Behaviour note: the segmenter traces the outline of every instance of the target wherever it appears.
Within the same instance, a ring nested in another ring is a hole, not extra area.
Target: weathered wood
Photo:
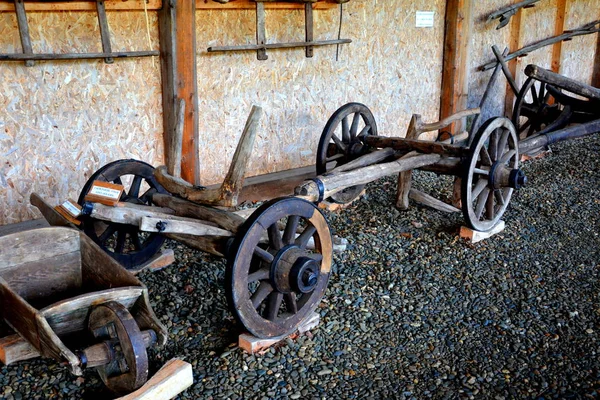
[[[92,1],[43,1],[39,2],[29,1],[24,1],[26,12],[35,11],[96,11],[96,4]],[[143,0],[106,0],[106,10],[145,10]],[[10,0],[0,0],[0,12],[15,12],[14,1]],[[162,8],[162,0],[147,0],[146,10],[158,10]]]
[[[461,210],[434,197],[418,190],[414,188],[410,190],[409,198],[414,201],[421,204],[435,209],[444,212],[454,213],[457,212],[461,212]]]
[[[151,57],[158,56],[160,52],[152,50],[153,51],[140,51],[118,52],[104,53],[106,52],[96,53],[51,53],[17,54],[0,54],[0,61],[12,61],[35,60],[75,60],[98,59],[102,59],[111,58],[116,59],[120,58],[143,57]]]
[[[159,194],[152,195],[152,202],[162,207],[166,207],[175,211],[175,215],[182,217],[195,218],[208,221],[216,224],[223,229],[236,233],[239,228],[246,220],[234,213],[222,210],[212,207],[208,207],[169,195]]]
[[[587,85],[581,83],[575,80],[540,67],[532,64],[529,64],[525,69],[525,74],[530,77],[565,90],[590,99],[600,100],[600,89]]]
[[[568,40],[574,37],[596,33],[600,31],[600,19],[584,25],[577,29],[566,31],[563,34],[542,40],[531,44],[509,54],[504,60],[509,61],[526,55],[537,49],[562,41]],[[494,68],[496,62],[491,62],[478,67],[482,71],[488,70]],[[519,46],[511,46],[511,48],[517,47]],[[516,16],[520,16],[518,12]]]
[[[548,145],[562,141],[581,137],[600,132],[600,119],[594,121],[579,125],[572,126],[561,130],[531,137],[520,141],[519,144],[519,153],[533,153],[537,150],[546,148]]]
[[[203,236],[233,236],[232,232],[203,223],[195,219],[180,217],[176,220],[145,216],[140,219],[139,227],[141,231],[150,232],[170,233]]]
[[[406,159],[402,159],[387,163],[374,165],[352,171],[330,176],[318,176],[325,188],[324,199],[348,187],[371,182],[383,177],[404,171],[418,168],[436,163],[442,156],[435,154],[426,154],[424,155],[418,155]],[[311,201],[317,201],[319,198],[319,190],[317,184],[312,181],[306,182],[296,189],[296,194],[301,197]]]
[[[437,122],[431,123],[423,123],[421,115],[417,114],[413,114],[405,139],[418,139],[421,134],[426,132],[435,131],[446,127],[471,115],[477,115],[481,112],[480,108],[475,108],[473,109],[463,110],[447,117]]]
[[[141,295],[144,289],[140,286],[133,286],[129,287],[121,287],[95,291],[64,299],[48,306],[40,310],[41,315],[45,317],[54,332],[59,336],[70,333],[83,332],[87,331],[87,318],[91,307],[98,304],[102,304],[111,301],[116,301],[122,304],[129,309]]]
[[[212,46],[207,49],[208,52],[246,51],[255,50],[259,51],[270,49],[301,48],[299,47],[317,47],[331,45],[347,44],[352,43],[352,39],[335,39],[331,40],[320,40],[309,42],[297,42],[275,43],[266,43],[263,45],[253,45],[255,44],[232,46]]]
[[[51,226],[64,227],[68,227],[77,228],[72,224],[51,206],[47,203],[36,193],[32,193],[30,196],[30,203],[39,209],[45,219]]]
[[[101,39],[102,47],[104,53],[112,53],[112,48],[110,38],[110,32],[106,15],[106,11],[105,4],[104,0],[96,0],[96,5]],[[114,58],[108,57],[104,59],[106,64],[110,64],[114,63]]]
[[[511,22],[509,37],[509,42],[508,46],[510,50],[518,49],[521,45],[522,17],[523,13],[522,9],[519,9],[512,19]],[[513,114],[513,109],[516,95],[509,80],[507,82],[505,90],[504,109],[505,116],[509,116]],[[502,58],[508,63],[508,70],[510,73],[505,72],[505,76],[512,79],[516,76],[518,63],[516,58],[513,60],[507,59],[508,55]]]
[[[167,162],[167,169],[170,175],[179,178],[181,177],[182,148],[184,124],[185,124],[185,100],[179,99],[176,103],[176,123],[174,132],[165,139],[171,140],[167,150],[170,154],[166,156]]]
[[[233,206],[237,205],[238,197],[243,185],[248,164],[251,156],[260,119],[262,115],[262,108],[255,105],[252,108],[232,159],[229,170],[220,188],[220,198],[224,206]]]
[[[567,0],[557,0],[555,21],[555,25],[554,34],[557,36],[564,32],[565,26],[566,6]],[[561,61],[562,51],[562,40],[553,44],[552,53],[551,70],[556,73],[560,72]]]
[[[35,358],[40,357],[40,353],[28,342],[19,335],[17,333],[0,339],[0,360],[5,365],[9,365],[16,362],[28,360]]]
[[[147,269],[151,271],[158,271],[163,269],[175,263],[176,262],[174,252],[172,249],[163,249],[157,254],[148,261],[142,265],[134,269],[128,269],[132,274],[136,275],[143,271]]]
[[[25,221],[18,223],[11,224],[0,226],[0,237],[15,233],[36,229],[48,227],[50,226],[45,219],[35,219],[33,220]]]
[[[492,49],[495,56],[503,71],[509,85],[513,92],[513,96],[519,93],[519,89],[514,79],[514,72],[510,70],[509,66],[506,62],[504,57],[497,46],[493,44]]]
[[[198,186],[193,185],[181,178],[176,177],[169,175],[166,166],[159,166],[154,171],[154,175],[158,182],[169,192],[183,198],[207,204],[217,205],[220,200],[220,187],[208,189]]]
[[[210,10],[219,9],[223,10],[242,9],[252,10],[256,8],[256,2],[253,0],[244,0],[224,1],[218,0],[216,1],[207,1],[197,2],[196,9],[203,9]],[[282,10],[287,9],[294,10],[292,9],[302,10],[306,6],[302,2],[280,1],[270,1],[266,2],[262,2],[265,4],[265,9]],[[327,10],[339,7],[339,1],[331,0],[320,0],[315,2],[311,2],[313,10]]]
[[[175,240],[185,245],[194,249],[203,251],[223,258],[227,252],[227,241],[232,238],[229,236],[211,236],[203,237],[181,234],[165,234],[165,236],[173,240]]]
[[[504,231],[505,227],[505,222],[501,219],[490,231],[484,232],[476,231],[464,226],[461,227],[459,235],[462,238],[468,239],[472,243],[476,243],[483,240],[487,239]]]
[[[388,158],[393,157],[396,153],[394,149],[388,148],[384,148],[362,156],[352,161],[342,165],[338,166],[329,173],[336,174],[341,172],[350,171],[359,168],[365,167],[383,161]]]
[[[440,120],[467,108],[469,73],[468,62],[471,43],[471,35],[473,23],[473,0],[451,0],[446,2],[444,49],[440,111]],[[453,133],[464,131],[462,123],[457,121],[450,126],[449,131]]]
[[[536,2],[541,0],[526,0],[503,8],[490,14],[487,18],[487,22],[493,21],[495,19],[499,19],[500,22],[496,29],[500,29],[505,26],[510,22],[511,17],[517,13],[521,8],[527,8],[534,7]]]
[[[469,151],[466,147],[443,143],[420,140],[415,140],[400,138],[373,136],[368,136],[363,140],[367,145],[376,148],[391,148],[395,150],[408,152],[415,151],[426,154],[437,154],[454,157],[462,157],[467,155]]]
[[[23,0],[14,0],[14,4],[17,20],[22,47],[23,52],[25,55],[29,55],[33,54],[27,18],[26,15],[25,6]],[[31,60],[27,60],[25,64],[27,67],[31,67],[36,64]]]
[[[164,140],[167,157],[173,154],[171,136],[175,134],[177,127],[177,106],[179,99],[184,99],[185,105],[183,135],[181,150],[181,176],[184,180],[193,184],[199,184],[199,158],[198,143],[199,139],[198,116],[199,118],[196,67],[196,55],[195,0],[181,0],[174,2],[165,2],[163,9],[159,13],[159,23],[161,58],[161,71],[163,91],[163,122],[165,135]],[[167,159],[165,164],[172,165],[173,160]]]
[[[160,207],[146,206],[142,206],[129,203],[124,203],[120,202],[117,207],[112,207],[97,203],[93,203],[92,210],[90,216],[93,218],[114,223],[134,225],[139,225],[141,217],[152,215],[158,218],[178,218],[173,215],[175,213],[171,209]]]
[[[175,397],[193,384],[192,365],[179,359],[171,359],[139,389],[125,396],[119,398],[116,400],[168,400]]]
[[[309,3],[305,3],[305,41],[309,43],[314,42],[313,11],[313,6]],[[313,46],[306,46],[306,58],[312,58],[314,54],[314,50]]]

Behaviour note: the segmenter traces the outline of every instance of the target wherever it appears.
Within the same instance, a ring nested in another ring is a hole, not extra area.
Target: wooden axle
[[[534,152],[535,150],[544,148],[551,144],[562,141],[575,138],[582,137],[599,132],[600,130],[600,119],[594,121],[579,125],[574,126],[560,130],[540,135],[533,136],[519,142],[519,152],[524,154]]]
[[[374,136],[366,136],[364,139],[364,143],[369,146],[376,148],[391,148],[395,150],[407,152],[416,151],[426,154],[436,154],[454,157],[466,157],[469,153],[469,149],[463,146],[456,145],[437,142],[399,138],[395,138]]]
[[[118,340],[114,339],[114,340],[105,341],[86,348],[80,353],[80,358],[84,367],[87,368],[92,368],[109,364],[119,358],[115,346],[119,345]],[[145,347],[148,348],[154,345],[157,340],[156,333],[152,330],[146,330],[141,332],[141,336]]]

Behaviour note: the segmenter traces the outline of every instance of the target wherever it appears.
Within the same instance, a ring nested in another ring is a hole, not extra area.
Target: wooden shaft
[[[419,168],[424,171],[432,172],[443,175],[460,176],[462,175],[462,162],[461,158],[453,157],[444,157],[434,164],[429,165]]]
[[[159,56],[159,51],[131,51],[133,52],[92,53],[73,53],[51,54],[46,54],[42,53],[36,54],[0,54],[0,61],[12,61],[35,60],[73,60],[90,59],[113,58],[144,57],[155,56]]]
[[[118,339],[113,339],[96,344],[86,348],[82,352],[86,360],[86,368],[92,368],[108,364],[114,360],[116,355],[113,347],[118,344]],[[152,330],[146,330],[141,332],[142,339],[145,347],[148,348],[154,345],[157,340],[156,333]]]
[[[33,53],[30,36],[27,18],[26,15],[25,6],[23,0],[14,0],[14,4],[22,47],[23,53],[26,55],[32,55]],[[26,60],[26,67],[32,67],[35,63],[31,60]]]
[[[526,75],[535,79],[557,87],[568,91],[591,99],[600,100],[600,89],[587,85],[581,83],[575,80],[529,63],[525,70]]]
[[[584,124],[574,126],[550,133],[537,136],[533,136],[519,142],[519,153],[528,153],[534,150],[546,147],[550,144],[566,140],[585,136],[596,133],[600,131],[600,119]]]
[[[496,45],[492,45],[492,50],[500,65],[509,84],[515,95],[519,94],[519,89],[514,79],[513,75],[508,66],[503,55],[500,51]]]
[[[421,115],[415,114],[417,117],[413,128],[417,134],[413,139],[418,139],[419,135],[426,132],[435,131],[446,127],[468,116],[480,114],[481,111],[480,108],[475,108],[473,109],[463,110],[445,118],[437,122],[431,123],[422,123],[420,116]]]
[[[213,46],[208,48],[206,52],[218,52],[237,51],[241,51],[274,49],[297,48],[310,46],[315,47],[331,45],[346,44],[352,43],[352,39],[335,39],[333,40],[328,40],[305,42],[272,43],[272,44],[267,43],[260,45],[250,45],[228,46]]]
[[[313,11],[312,4],[306,2],[305,7],[305,42],[310,43],[314,41],[313,15]],[[313,46],[306,46],[306,58],[313,58],[314,50]]]
[[[360,168],[375,164],[388,158],[394,156],[396,150],[389,148],[384,148],[362,156],[350,162],[337,167],[330,173],[335,174]]]
[[[227,243],[232,237],[216,236],[195,236],[183,234],[165,234],[166,237],[170,239],[175,240],[191,248],[221,257],[225,257],[227,250]]]
[[[139,221],[139,230],[146,232],[171,233],[178,234],[187,234],[197,236],[233,236],[232,232],[216,227],[212,226],[195,219],[189,218],[177,217],[177,219],[169,218],[164,218],[148,216],[143,216]]]
[[[343,173],[329,176],[320,176],[318,177],[325,187],[324,199],[346,188],[357,185],[369,183],[383,177],[404,171],[418,168],[436,163],[442,156],[435,154],[424,154],[387,163],[374,165]],[[319,189],[317,184],[313,181],[307,181],[296,189],[296,194],[304,198],[316,202],[319,198]]]
[[[100,31],[101,41],[104,54],[105,53],[112,53],[112,49],[110,39],[110,33],[108,25],[104,0],[96,0],[97,13]],[[110,64],[114,63],[114,58],[110,57],[105,58],[105,63]]]
[[[367,136],[364,140],[368,146],[378,148],[392,148],[396,150],[409,152],[412,151],[416,151],[427,154],[437,154],[451,156],[456,156],[460,157],[468,154],[469,150],[462,146],[447,144],[436,142],[417,140],[413,140],[401,138],[393,138],[374,136]]]

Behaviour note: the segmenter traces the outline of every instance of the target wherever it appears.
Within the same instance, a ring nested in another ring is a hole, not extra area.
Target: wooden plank
[[[106,15],[106,9],[104,0],[96,0],[96,5],[102,46],[104,53],[112,53],[112,48],[110,38],[110,32]],[[106,64],[110,64],[114,63],[114,58],[108,57],[104,59]]]
[[[40,310],[41,315],[44,316],[54,332],[59,336],[71,333],[84,332],[87,330],[87,320],[91,307],[98,304],[102,304],[111,301],[115,301],[123,305],[129,310],[145,290],[141,287],[121,287],[87,293],[60,301]]]
[[[435,209],[439,211],[453,213],[460,212],[461,210],[434,197],[426,193],[420,191],[413,188],[410,190],[409,197],[413,200],[418,203]]]
[[[48,227],[50,226],[45,219],[36,219],[34,220],[26,221],[18,223],[5,225],[0,227],[0,237],[15,233],[36,229]]]
[[[96,11],[96,4],[92,1],[24,1],[26,12],[55,11]],[[105,0],[106,10],[111,11],[144,10],[144,0]],[[0,12],[14,12],[15,9],[13,0],[0,0]],[[147,10],[151,11],[160,10],[162,7],[162,0],[147,0]]]
[[[554,33],[556,37],[564,32],[565,24],[566,6],[567,0],[557,0],[556,10],[555,25]],[[559,73],[560,71],[562,51],[562,40],[553,45],[552,52],[551,70],[554,72]]]
[[[256,30],[257,46],[262,46],[266,45],[266,35],[265,6],[263,2],[256,2],[256,8],[255,12],[256,16]],[[268,56],[266,52],[266,48],[257,48],[257,60],[267,60]]]
[[[313,19],[314,21],[313,13],[313,9],[311,3],[305,3],[305,42],[314,42],[314,34]],[[314,54],[314,48],[311,46],[306,46],[306,58],[312,58]]]
[[[42,214],[47,222],[52,226],[61,227],[69,227],[74,228],[76,227],[72,224],[51,206],[47,203],[36,193],[32,193],[30,196],[30,203],[39,209]]]
[[[181,177],[186,181],[195,185],[200,183],[199,168],[198,94],[197,89],[196,56],[195,0],[180,0],[175,2],[167,2],[159,14],[159,22],[161,57],[161,70],[162,76],[164,141],[167,156],[173,154],[171,136],[175,134],[177,127],[177,105],[180,99],[185,100],[185,106],[181,155]],[[171,165],[173,161],[167,159],[167,165]]]
[[[17,334],[14,334],[0,339],[0,360],[5,365],[9,365],[15,362],[27,360],[40,357],[40,353],[27,341]]]
[[[521,44],[522,11],[522,9],[518,9],[510,23],[510,35],[508,48],[514,51],[519,48]],[[512,114],[515,98],[515,94],[509,81],[507,83],[505,93],[505,106],[504,108],[506,116],[511,116]],[[518,62],[516,58],[511,60],[507,61],[508,69],[512,77],[516,76]]]
[[[528,77],[532,77],[543,82],[578,95],[591,99],[600,100],[600,88],[596,88],[579,82],[570,78],[553,72],[532,64],[530,64],[525,68],[525,73]]]
[[[167,400],[175,397],[193,384],[193,374],[191,364],[178,359],[171,359],[139,389],[125,396],[119,398],[116,400]]]
[[[99,53],[47,53],[25,54],[0,54],[0,61],[12,61],[35,60],[82,60],[89,59],[112,58],[148,57],[158,56],[160,52],[152,50],[153,51],[142,51]]]
[[[476,243],[483,240],[487,239],[502,232],[505,228],[505,222],[501,219],[490,231],[484,232],[476,231],[471,229],[464,226],[461,226],[459,237],[467,239],[471,241],[471,243]]]
[[[27,231],[4,236],[0,238],[0,272],[14,266],[38,261],[44,259],[79,251],[79,232],[75,230],[63,228],[53,228],[47,228]]]
[[[148,206],[142,206],[129,203],[118,203],[118,207],[112,207],[97,203],[94,203],[90,216],[94,218],[115,223],[125,224],[138,226],[142,217],[147,216],[152,216],[165,219],[172,218],[178,218],[170,215],[174,213],[170,209]]]
[[[22,47],[23,53],[27,55],[33,54],[29,31],[28,23],[26,15],[26,12],[23,0],[14,0],[15,11],[16,13],[18,26]],[[31,67],[36,64],[31,60],[27,60],[25,64],[27,67]]]
[[[467,108],[469,74],[468,63],[473,22],[473,0],[448,0],[446,4],[445,26],[444,49],[440,111],[440,120]],[[458,121],[449,126],[449,131],[453,134],[465,130],[462,122]]]
[[[229,231],[199,222],[198,220],[189,218],[185,219],[182,217],[176,220],[152,217],[142,217],[139,224],[140,230],[146,232],[156,232],[165,233],[184,234],[202,236],[233,236],[233,234]]]
[[[324,40],[308,42],[296,42],[274,43],[268,43],[259,45],[257,44],[222,46],[213,46],[208,48],[207,52],[241,51],[271,49],[281,49],[305,47],[315,47],[331,45],[347,44],[352,43],[352,39],[334,39],[332,40]]]
[[[596,47],[594,65],[592,75],[592,85],[598,88],[600,88],[600,32],[597,36],[597,43]]]
[[[253,0],[237,0],[222,4],[211,0],[212,1],[201,1],[197,2],[196,7],[197,10],[212,10],[219,9],[224,10],[247,9],[256,9],[256,2]],[[304,9],[305,4],[296,2],[277,1],[279,2],[264,2],[266,9],[282,10],[285,9]],[[339,4],[332,0],[321,0],[312,3],[312,8],[316,10],[325,10],[339,7]]]

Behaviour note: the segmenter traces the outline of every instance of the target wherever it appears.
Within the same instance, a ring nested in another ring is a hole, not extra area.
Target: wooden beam
[[[449,0],[446,4],[444,48],[442,79],[442,88],[440,110],[440,120],[465,109],[467,105],[469,75],[468,62],[473,22],[473,0]],[[463,122],[457,121],[448,128],[452,134],[463,131]]]
[[[520,48],[521,42],[521,31],[522,9],[519,9],[511,20],[510,27],[510,31],[509,48],[511,51],[515,51]],[[512,88],[509,83],[507,83],[505,101],[505,116],[511,116],[515,99],[515,95]],[[516,76],[518,62],[516,58],[507,62],[510,74],[514,77]]]
[[[556,36],[561,35],[564,31],[565,24],[566,6],[567,0],[557,0],[557,4],[554,34]],[[561,41],[554,44],[552,50],[552,54],[551,71],[558,73],[560,72],[562,49],[562,41]]]
[[[597,36],[597,42],[595,56],[594,66],[592,78],[592,85],[596,87],[600,88],[600,33],[598,33]]]
[[[96,11],[96,3],[92,1],[24,1],[25,9],[27,12],[50,11]],[[125,10],[144,10],[144,0],[106,0],[105,5],[107,11]],[[15,9],[13,0],[0,0],[0,12],[14,12]],[[147,0],[147,10],[151,11],[155,11],[162,8],[162,0]]]
[[[197,10],[211,10],[220,9],[224,10],[247,9],[256,9],[256,2],[253,0],[233,0],[227,3],[223,4],[210,0],[208,1],[201,1],[197,2],[196,7]],[[282,1],[276,2],[264,2],[265,9],[304,9],[305,5],[302,3],[294,3]],[[339,4],[332,0],[322,0],[311,4],[314,10],[330,9],[339,7]]]
[[[165,2],[163,9],[159,12],[159,22],[161,57],[161,65],[163,104],[163,115],[165,154],[173,154],[169,146],[174,142],[170,139],[177,132],[177,106],[182,98],[185,102],[185,110],[183,116],[183,133],[181,155],[181,177],[188,182],[197,185],[200,179],[199,175],[198,126],[198,104],[196,60],[195,0],[177,0],[170,2]],[[168,166],[172,160],[166,160]]]

